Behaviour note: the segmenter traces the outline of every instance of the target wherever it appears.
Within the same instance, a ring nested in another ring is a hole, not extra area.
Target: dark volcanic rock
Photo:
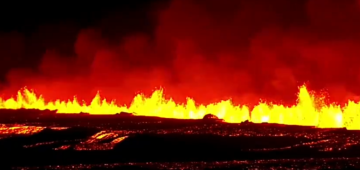
[[[51,115],[55,115],[57,111],[55,110],[43,110],[41,111],[37,110],[37,113],[38,111],[40,115],[43,116]]]
[[[46,110],[30,109],[0,109],[0,114],[8,114],[15,115],[20,114],[24,116],[27,115],[43,115],[56,114],[56,110],[54,111]]]
[[[244,149],[257,148],[279,148],[294,145],[302,141],[308,141],[304,138],[286,137],[224,137],[216,135],[194,135],[172,134],[168,134],[166,135],[136,135],[126,139],[115,147],[114,150],[126,155],[126,159],[130,161],[137,159],[142,160],[171,161],[175,159],[183,161],[202,160],[208,160],[233,159],[235,158],[240,159],[246,157],[251,157],[260,156],[258,152],[248,155],[251,152],[243,152]],[[274,156],[271,154],[266,152],[267,156]],[[153,155],[155,152],[157,156]],[[170,157],[167,155],[173,155]],[[183,155],[187,155],[184,158]]]

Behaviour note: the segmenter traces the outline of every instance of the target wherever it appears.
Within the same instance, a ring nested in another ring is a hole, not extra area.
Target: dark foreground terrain
[[[120,169],[269,169],[286,169],[290,168],[303,169],[360,169],[360,132],[343,129],[316,129],[312,127],[286,126],[281,125],[244,123],[238,124],[230,124],[219,122],[214,119],[200,120],[180,120],[145,117],[137,117],[127,114],[98,116],[94,115],[62,115],[47,111],[23,110],[18,111],[0,110],[0,152],[2,156],[0,169]]]

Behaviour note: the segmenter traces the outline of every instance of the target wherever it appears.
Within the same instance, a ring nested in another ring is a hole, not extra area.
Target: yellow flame
[[[18,109],[22,108],[26,109],[53,110],[57,110],[57,113],[79,113],[102,114],[114,114],[124,112],[135,113],[136,115],[149,116],[155,116],[167,118],[190,119],[202,119],[205,115],[210,113],[222,118],[225,122],[234,123],[242,122],[248,120],[255,123],[265,122],[292,125],[300,125],[315,126],[323,128],[345,127],[348,129],[360,129],[360,103],[349,101],[346,106],[342,107],[338,105],[333,104],[316,107],[315,97],[309,93],[305,85],[299,88],[298,100],[297,104],[289,107],[281,105],[260,103],[251,110],[246,105],[235,105],[229,100],[219,102],[207,105],[196,105],[194,99],[188,98],[186,104],[176,104],[172,99],[166,100],[164,97],[163,90],[157,90],[149,97],[145,97],[142,93],[135,96],[130,106],[118,105],[114,101],[109,102],[105,99],[102,100],[98,92],[89,105],[79,103],[75,96],[73,100],[63,101],[57,100],[53,102],[46,102],[42,96],[37,96],[34,92],[27,89],[20,90],[17,94],[17,98],[4,99],[0,97],[0,109]]]

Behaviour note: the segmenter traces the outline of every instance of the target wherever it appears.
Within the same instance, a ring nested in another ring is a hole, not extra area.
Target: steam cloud
[[[360,93],[360,57],[360,2],[353,0],[344,1],[332,0],[275,0],[271,1],[263,0],[210,0],[204,1],[174,0],[164,9],[156,10],[156,21],[153,33],[134,32],[123,37],[114,39],[106,33],[106,22],[118,22],[115,17],[95,26],[77,31],[73,24],[62,24],[40,27],[37,34],[30,38],[18,33],[1,33],[0,67],[15,66],[7,72],[6,83],[1,86],[3,94],[12,94],[25,85],[44,95],[45,99],[67,99],[75,95],[89,101],[99,89],[104,97],[128,104],[136,93],[141,92],[149,95],[155,88],[164,87],[166,95],[182,103],[186,97],[191,97],[203,104],[230,98],[236,103],[245,103],[250,104],[258,102],[260,98],[286,103],[295,101],[299,85],[306,83],[313,90],[327,89],[333,101],[343,102],[348,99],[355,99]],[[40,61],[22,61],[27,55],[31,55],[31,40],[43,38],[50,35],[51,39],[39,43],[46,49]],[[75,53],[66,52],[70,45]],[[29,65],[37,65],[34,70]]]

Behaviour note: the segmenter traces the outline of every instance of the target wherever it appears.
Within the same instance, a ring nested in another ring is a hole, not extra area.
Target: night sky
[[[295,102],[299,85],[306,84],[310,90],[326,90],[333,101],[342,102],[348,99],[358,99],[360,94],[360,1],[356,0],[250,0],[160,0],[154,1],[136,0],[124,0],[111,2],[86,2],[75,4],[65,4],[52,1],[35,4],[28,2],[13,4],[2,4],[0,8],[0,76],[2,81],[0,85],[1,95],[12,95],[24,85],[44,95],[45,99],[68,99],[75,95],[86,100],[91,98],[99,89],[103,96],[124,103],[130,102],[133,96],[140,91],[149,94],[155,89],[163,87],[166,94],[178,101],[183,101],[187,97],[191,97],[200,103],[206,103],[232,98],[235,103],[257,103],[260,98],[272,101],[287,103]]]

